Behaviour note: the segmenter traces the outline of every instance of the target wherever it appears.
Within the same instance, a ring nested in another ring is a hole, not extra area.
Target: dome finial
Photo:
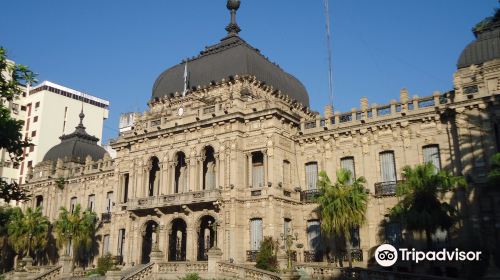
[[[237,23],[236,22],[236,11],[239,9],[240,5],[240,0],[228,0],[226,6],[228,10],[230,10],[231,17],[231,21],[230,22],[225,29],[228,33],[228,35],[233,36],[237,36],[237,35],[241,30]]]

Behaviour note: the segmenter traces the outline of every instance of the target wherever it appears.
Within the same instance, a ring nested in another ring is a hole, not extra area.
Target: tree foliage
[[[88,255],[92,249],[93,243],[95,239],[96,225],[97,218],[95,213],[87,210],[83,211],[78,203],[72,211],[68,211],[65,207],[61,207],[58,219],[55,223],[55,232],[57,239],[57,246],[61,248],[69,246],[70,243],[73,254],[73,261],[76,261],[78,256],[84,255]]]
[[[8,238],[9,242],[13,247],[19,256],[31,256],[36,255],[37,252],[46,249],[48,237],[48,232],[50,224],[47,217],[43,216],[42,211],[40,207],[34,208],[28,207],[24,214],[20,208],[14,208],[11,218],[8,224]]]
[[[13,259],[14,253],[12,247],[8,241],[8,224],[11,219],[13,215],[15,210],[11,207],[7,205],[8,206],[0,206],[0,274],[12,268],[12,264],[11,259]]]
[[[491,170],[488,174],[488,179],[491,185],[494,186],[500,186],[500,153],[497,153],[491,157],[490,162]]]
[[[439,228],[447,230],[453,225],[455,219],[456,213],[455,209],[446,202],[440,200],[443,194],[454,189],[458,186],[466,186],[464,178],[455,176],[445,170],[437,171],[434,165],[431,162],[413,167],[408,166],[404,167],[403,172],[404,180],[397,185],[396,195],[402,199],[391,209],[389,215],[390,219],[401,223],[404,228],[410,231],[425,232],[427,240],[428,247],[432,246],[431,235]]]
[[[260,269],[266,270],[268,271],[277,272],[279,268],[278,269],[277,253],[279,245],[277,241],[275,241],[272,237],[268,236],[263,239],[261,243],[259,252],[257,253],[256,260],[256,267]]]
[[[32,84],[36,83],[36,74],[23,65],[14,64],[8,61],[5,48],[0,47],[0,138],[0,149],[4,149],[8,153],[13,164],[18,164],[23,158],[23,149],[30,145],[28,139],[24,139],[21,132],[23,125],[23,121],[12,119],[10,110],[4,104],[5,100],[9,102],[15,100],[23,92],[22,88],[23,84]],[[29,197],[19,186],[16,182],[6,182],[0,179],[0,198],[8,202],[11,200],[18,200],[23,201],[28,199]]]

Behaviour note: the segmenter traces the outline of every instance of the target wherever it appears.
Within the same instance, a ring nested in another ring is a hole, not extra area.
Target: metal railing
[[[323,253],[322,251],[318,251],[311,250],[307,251],[304,251],[304,262],[322,262],[323,260]]]
[[[111,218],[112,214],[109,212],[105,212],[107,213],[102,213],[101,216],[101,221],[104,223],[109,223],[111,222]]]
[[[306,190],[301,192],[300,195],[300,200],[304,202],[307,202],[314,201],[315,198],[320,194],[319,190],[315,189],[311,190]]]
[[[396,194],[396,188],[398,183],[402,181],[388,181],[386,182],[379,182],[374,184],[375,190],[375,196],[392,196]]]
[[[260,251],[256,250],[247,250],[246,253],[246,260],[249,262],[256,262],[258,252]]]

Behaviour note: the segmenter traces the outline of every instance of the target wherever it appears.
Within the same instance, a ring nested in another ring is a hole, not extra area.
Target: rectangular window
[[[44,208],[43,207],[43,196],[39,195],[41,196],[37,196],[36,199],[36,207]]]
[[[108,213],[112,212],[113,202],[113,192],[108,192],[106,196],[106,207],[105,212]]]
[[[263,236],[262,219],[258,218],[250,220],[250,249],[256,251],[260,249],[260,247],[262,240]]]
[[[30,121],[29,117],[28,119],[27,117],[26,124],[26,129],[24,130],[29,131]]]
[[[35,145],[34,147],[34,145],[30,145],[29,150],[29,152],[33,152],[34,150]]]
[[[93,212],[94,212],[95,208],[95,196],[96,195],[92,194],[88,196],[88,204],[87,209]]]
[[[261,152],[254,152],[256,153],[252,153],[252,186],[255,188],[264,187],[265,183],[264,181],[265,179],[263,153]]]
[[[360,240],[359,227],[356,227],[351,229],[351,247],[354,249],[359,249],[360,247]]]
[[[40,106],[40,102],[36,102],[35,104],[35,108],[39,108]]]
[[[440,157],[439,146],[437,145],[429,145],[423,147],[423,153],[424,163],[430,162],[435,166],[437,170],[441,169]]]
[[[34,123],[38,121],[38,116],[35,116],[33,119],[33,121]]]
[[[402,239],[401,224],[395,222],[386,224],[385,229],[385,235],[386,241],[390,244],[398,244],[400,243]]]
[[[310,162],[305,165],[306,173],[306,186],[308,190],[312,190],[317,189],[318,168],[317,163],[318,162]]]
[[[315,251],[319,251],[320,249],[320,238],[321,240],[320,231],[320,221],[318,220],[310,220],[308,221],[307,222],[307,229],[306,227],[307,233],[307,237],[309,249]]]
[[[35,137],[36,135],[36,131],[32,131],[31,136],[31,137]]]
[[[282,182],[284,186],[289,186],[291,181],[291,170],[290,163],[288,160],[284,160],[283,163]]]
[[[121,229],[119,230],[118,241],[118,252],[117,250],[118,256],[123,256],[124,254],[125,236],[125,229]]]
[[[70,212],[73,213],[77,204],[77,197],[73,197],[72,199],[71,197],[70,204]]]
[[[123,191],[122,202],[125,203],[128,201],[128,197],[129,179],[129,174],[127,173],[123,175]]]
[[[351,173],[351,177],[352,179],[356,178],[355,170],[355,166],[354,157],[346,157],[342,158],[340,164],[342,169],[349,170]]]
[[[109,244],[110,236],[108,235],[104,235],[103,242],[103,255],[105,255],[109,253]]]
[[[27,166],[29,168],[33,167],[32,166],[32,161],[28,161]]]
[[[286,236],[286,234],[291,234],[292,227],[291,226],[291,219],[285,218],[284,221],[284,225],[283,232]]]
[[[397,180],[396,173],[396,168],[395,163],[394,152],[392,151],[388,151],[380,153],[380,158],[381,174],[382,182],[394,182]]]

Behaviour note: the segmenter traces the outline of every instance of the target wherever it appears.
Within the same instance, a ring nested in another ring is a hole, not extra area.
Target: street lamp
[[[284,243],[287,256],[287,268],[289,271],[292,267],[292,251],[291,249],[294,242],[298,240],[298,233],[296,232],[292,233],[292,229],[288,228],[285,232],[280,234],[281,239]]]

